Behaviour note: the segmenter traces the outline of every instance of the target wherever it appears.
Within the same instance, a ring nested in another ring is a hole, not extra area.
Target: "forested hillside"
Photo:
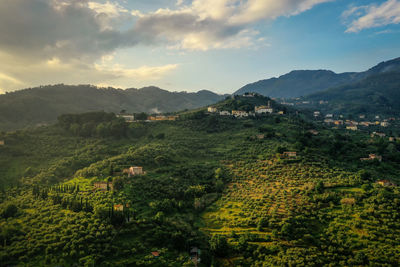
[[[125,90],[110,88],[99,88],[88,85],[70,86],[61,84],[52,86],[44,86],[37,88],[32,88],[0,95],[0,130],[11,130],[50,123],[54,123],[59,115],[67,113],[79,113],[93,111],[104,111],[117,113],[124,109],[127,113],[142,112],[153,113],[164,112],[170,112],[200,107],[214,103],[223,99],[225,97],[205,90],[196,93],[176,92],[171,92],[155,87],[148,87],[140,89],[129,89]]]
[[[305,101],[310,101],[316,103],[322,100],[329,102],[323,105],[318,105],[318,107],[325,112],[340,114],[356,114],[388,115],[397,116],[400,114],[400,72],[389,72],[387,73],[373,75],[357,83],[347,85],[331,89],[310,95],[304,98]]]
[[[311,122],[294,110],[286,110],[284,115],[275,113],[283,107],[272,101],[274,113],[238,118],[206,112],[205,108],[181,113],[179,120],[171,121],[126,123],[107,113],[95,113],[61,116],[55,125],[10,133],[0,133],[0,139],[5,141],[0,148],[1,193],[0,214],[0,262],[5,265],[50,266],[60,265],[99,266],[194,266],[194,261],[200,258],[199,266],[396,266],[400,261],[400,214],[400,191],[396,184],[400,183],[400,143],[377,137],[373,138],[360,132],[329,129]],[[270,99],[258,96],[253,98],[239,97],[226,100],[215,105],[219,110],[253,110],[255,105],[266,104]],[[143,167],[143,173],[133,174],[127,169],[132,166]],[[360,160],[370,154],[380,155],[382,160]],[[86,128],[91,128],[90,135],[83,134]],[[377,180],[388,180],[379,185]]]

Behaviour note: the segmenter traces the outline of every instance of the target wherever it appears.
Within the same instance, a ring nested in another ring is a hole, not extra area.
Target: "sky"
[[[194,0],[0,0],[0,93],[49,84],[92,84],[100,87],[139,88],[152,85],[172,91],[188,91],[209,90],[219,93],[232,93],[247,83],[282,75],[292,70],[303,69],[328,69],[337,72],[364,71],[380,62],[400,57],[400,0]]]

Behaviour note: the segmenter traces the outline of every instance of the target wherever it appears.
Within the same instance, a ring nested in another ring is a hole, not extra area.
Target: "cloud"
[[[121,8],[108,2],[102,5],[84,0],[73,0],[69,1],[57,0],[1,0],[0,5],[0,51],[16,54],[35,60],[45,60],[56,57],[66,61],[77,58],[88,62],[97,60],[102,54],[111,52],[121,47],[129,47],[135,45],[139,42],[140,37],[128,31],[121,31],[117,27],[121,17],[117,15],[125,12]]]
[[[267,44],[252,27],[257,23],[264,20],[272,20],[280,16],[293,16],[305,11],[318,4],[332,0],[194,0],[175,1],[174,9],[163,8],[150,12],[144,12],[140,10],[128,9],[125,1],[75,0],[0,0],[0,60],[1,86],[8,90],[24,85],[65,82],[74,83],[108,83],[130,78],[146,80],[159,79],[177,69],[178,64],[165,64],[161,66],[145,66],[133,68],[113,63],[113,55],[108,61],[109,66],[104,65],[104,60],[123,48],[131,48],[137,46],[161,46],[182,51],[221,49],[256,48]]]
[[[185,1],[178,1],[177,9],[162,9],[152,12],[146,13],[136,10],[129,10],[118,3],[110,1],[104,2],[81,0],[1,0],[0,6],[0,51],[16,54],[33,59],[46,60],[56,57],[64,61],[78,58],[86,62],[95,62],[104,54],[113,52],[120,48],[132,47],[139,44],[148,45],[156,45],[168,43],[182,49],[195,50],[202,50],[238,47],[234,45],[220,45],[226,41],[237,44],[242,43],[241,47],[251,45],[250,41],[244,41],[243,35],[246,31],[251,31],[252,24],[261,20],[270,20],[278,17],[295,15],[311,8],[316,5],[331,0],[194,0],[187,6]]]
[[[98,14],[104,14],[108,16],[109,17],[114,18],[118,17],[122,14],[125,13],[129,13],[129,11],[128,10],[117,3],[112,3],[108,1],[106,3],[90,2],[88,2],[88,7],[93,10]]]
[[[272,20],[282,16],[289,16],[296,15],[309,9],[318,4],[333,1],[331,0],[246,0],[195,0],[189,5],[183,6],[176,10],[166,9],[162,9],[142,15],[137,21],[135,28],[135,32],[145,34],[150,42],[156,42],[162,40],[175,43],[174,47],[181,49],[192,50],[201,50],[231,48],[237,48],[253,46],[255,42],[249,39],[250,35],[242,36],[251,31],[251,27],[256,23],[263,20]],[[221,45],[224,43],[229,43],[232,45]]]
[[[142,66],[138,68],[126,68],[119,64],[115,64],[111,66],[107,64],[96,64],[95,67],[98,71],[111,76],[115,79],[124,78],[137,79],[150,81],[157,80],[161,78],[166,74],[178,68],[179,64],[169,64],[162,66]]]
[[[384,26],[391,24],[396,24],[400,23],[400,1],[396,0],[388,0],[380,5],[374,4],[364,6],[352,7],[344,12],[342,16],[347,26],[346,33],[354,33],[359,32],[365,29],[374,28]]]
[[[4,93],[5,91],[4,87],[5,88],[10,89],[18,89],[25,85],[23,82],[15,78],[3,73],[0,73],[0,93]]]

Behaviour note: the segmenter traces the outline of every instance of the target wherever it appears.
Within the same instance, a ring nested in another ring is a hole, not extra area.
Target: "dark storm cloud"
[[[100,55],[110,52],[121,46],[129,46],[134,45],[138,42],[135,34],[131,33],[128,35],[117,30],[111,29],[103,29],[102,18],[106,14],[98,14],[93,10],[87,7],[87,1],[71,1],[65,2],[59,1],[37,0],[1,0],[0,5],[0,50],[15,54],[21,54],[28,57],[50,58],[57,57],[66,60],[70,58],[83,57],[87,59],[95,59]]]

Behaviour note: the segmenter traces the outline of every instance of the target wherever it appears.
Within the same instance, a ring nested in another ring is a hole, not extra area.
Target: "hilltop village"
[[[334,129],[344,129],[350,131],[356,131],[367,132],[372,137],[386,138],[389,142],[400,141],[400,117],[383,115],[381,114],[345,114],[335,113],[327,111],[326,106],[329,102],[324,100],[321,100],[316,102],[308,101],[304,101],[299,98],[294,99],[273,99],[283,105],[297,108],[308,112],[310,118],[311,118],[316,122],[333,128]]]

